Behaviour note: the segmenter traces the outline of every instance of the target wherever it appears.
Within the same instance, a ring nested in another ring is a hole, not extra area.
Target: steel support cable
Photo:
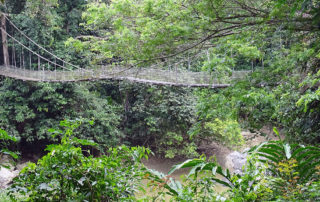
[[[82,68],[72,64],[73,63],[70,63],[60,58],[49,51],[40,45],[38,44],[21,31],[13,22],[12,23],[6,15],[5,17],[12,26],[25,37],[34,44],[41,49],[53,57],[63,62],[64,63],[81,70],[89,71],[87,70]]]
[[[14,41],[12,44],[11,51],[12,49],[11,60],[11,65],[15,64],[14,63],[14,57],[13,59],[14,55],[13,53],[14,51]]]
[[[34,44],[38,47],[43,50],[50,55],[66,64],[67,64],[80,70],[82,70],[88,72],[92,72],[92,71],[79,67],[70,63],[66,61],[65,61],[52,53],[47,50],[38,44],[30,38],[14,24],[6,15],[5,17],[8,21],[16,30]],[[124,72],[125,71],[127,71],[125,70],[123,71],[121,71],[116,73],[110,74],[112,75]],[[128,70],[132,69],[130,68],[126,69]],[[56,64],[58,65],[59,64],[55,63]],[[61,65],[58,66],[62,67],[61,66]]]
[[[60,67],[67,70],[72,71],[72,69],[66,68],[64,65],[65,64],[67,64],[79,70],[83,70],[87,72],[92,72],[92,73],[94,72],[74,65],[70,63],[63,60],[57,56],[47,50],[38,44],[21,31],[14,23],[9,20],[7,16],[5,16],[6,18],[13,27],[22,35],[29,40],[29,46],[31,42],[54,58],[55,60],[55,62],[53,62],[37,53],[32,50],[16,39],[1,28],[7,35],[19,44],[29,51],[29,54],[34,54],[40,58],[55,66],[55,72],[56,70],[56,66]],[[108,74],[109,76],[118,74],[129,70],[133,68],[131,66],[130,68],[116,72],[110,74],[109,72]],[[57,59],[63,62],[63,64],[63,65],[61,65],[56,63],[56,61]],[[182,60],[175,63],[176,64],[180,64]]]
[[[67,70],[72,71],[72,69],[67,68],[61,65],[57,64],[42,56],[32,50],[16,39],[9,34],[2,28],[0,28],[1,30],[2,31],[6,33],[8,37],[9,36],[11,38],[23,47],[35,55],[44,60],[54,65],[56,65],[62,68]]]
[[[21,34],[34,44],[38,47],[43,50],[50,55],[56,59],[57,59],[63,62],[63,64],[67,64],[80,70],[88,72],[92,72],[92,71],[79,67],[70,63],[66,61],[65,61],[52,53],[47,50],[38,44],[30,38],[14,24],[6,15],[5,17],[12,26]],[[118,74],[127,71],[125,70],[123,71],[122,71],[111,74],[112,75]],[[54,63],[50,61],[50,63],[55,64],[56,64],[64,69],[66,69],[60,65],[56,63]],[[128,70],[130,69],[132,68],[128,68]],[[31,52],[33,52],[32,50]]]
[[[19,44],[29,51],[33,54],[37,56],[38,56],[39,59],[42,59],[52,64],[62,68],[63,69],[70,70],[68,71],[73,71],[72,69],[66,68],[66,67],[59,64],[55,63],[48,59],[44,57],[32,50],[16,39],[9,34],[2,28],[0,28],[3,31],[11,38]],[[128,69],[121,71],[111,74],[108,75],[113,75],[121,73],[127,71]],[[93,71],[91,71],[84,69],[80,69],[83,70],[84,70],[88,72],[92,72],[93,74]]]
[[[80,70],[85,70],[83,71],[92,72],[90,71],[82,68],[72,64],[66,61],[65,61],[52,53],[47,50],[43,47],[38,44],[30,38],[13,23],[6,15],[5,17],[12,26],[21,34],[34,44],[38,47],[43,50],[50,55],[55,58],[63,62],[64,63],[76,68]],[[124,71],[116,72],[118,73],[112,73],[115,74],[120,73],[126,71],[125,69]],[[50,62],[53,64],[58,64],[56,63]],[[62,66],[60,65],[59,65],[60,67]],[[178,61],[177,63],[179,63]],[[129,69],[131,69],[130,67]]]

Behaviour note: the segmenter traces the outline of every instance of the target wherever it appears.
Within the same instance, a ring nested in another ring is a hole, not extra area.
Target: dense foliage
[[[119,141],[121,137],[121,132],[117,129],[120,119],[117,111],[120,106],[109,104],[108,100],[95,95],[94,91],[90,91],[86,84],[79,85],[67,84],[31,83],[27,83],[10,79],[3,79],[0,86],[0,98],[2,105],[0,112],[1,121],[0,126],[9,133],[21,139],[21,144],[39,142],[37,141],[49,142],[54,140],[47,131],[47,127],[53,127],[58,125],[60,119],[70,119],[80,117],[96,120],[94,127],[88,127],[84,124],[76,135],[80,138],[87,139],[91,139],[102,145],[111,145],[115,146]]]
[[[3,198],[9,201],[8,194],[13,201],[26,200],[36,201],[51,200],[63,200],[112,201],[124,200],[129,201],[140,201],[161,200],[170,195],[172,201],[293,201],[300,200],[315,201],[319,200],[320,186],[319,182],[320,172],[320,164],[319,160],[320,149],[316,147],[291,144],[281,141],[273,141],[265,142],[250,149],[250,154],[241,174],[232,174],[228,169],[224,169],[215,162],[207,162],[205,158],[191,159],[175,166],[169,171],[168,176],[153,170],[146,169],[141,162],[141,158],[148,158],[149,150],[142,147],[130,148],[124,146],[109,149],[106,155],[95,157],[91,155],[90,150],[82,149],[82,147],[94,147],[98,145],[92,141],[75,138],[72,133],[81,125],[82,120],[74,121],[61,121],[60,125],[66,128],[64,132],[59,130],[52,129],[48,130],[56,136],[62,135],[60,145],[49,145],[46,150],[50,153],[40,159],[37,164],[29,163],[14,180],[13,184],[7,193],[3,192]],[[191,168],[184,184],[171,178],[170,174],[182,168]],[[145,192],[145,188],[141,185],[142,180],[148,180],[147,186],[156,194],[136,198],[136,191]],[[224,193],[218,193],[214,191],[215,184],[222,184],[228,188]],[[88,122],[93,125],[93,120]]]
[[[81,124],[80,120],[77,121],[63,121],[59,124],[66,128],[61,138],[61,143],[57,145],[50,145],[45,149],[49,152],[36,163],[38,164],[30,163],[21,171],[20,175],[15,179],[10,191],[13,200],[15,200],[18,192],[18,201],[22,194],[28,201],[68,201],[72,200],[77,201],[104,201],[127,200],[133,199],[135,191],[144,175],[143,166],[140,162],[142,158],[146,157],[151,151],[144,148],[130,148],[123,146],[116,148],[109,148],[106,155],[94,158],[89,150],[84,150],[79,146],[96,146],[95,142],[73,137],[74,130]],[[51,130],[56,135],[60,134],[60,131]]]
[[[156,152],[162,154],[167,157],[171,158],[176,155],[195,156],[197,147],[196,146],[195,141],[190,140],[188,133],[187,135],[188,130],[194,121],[195,105],[196,101],[195,96],[192,95],[192,90],[188,89],[171,87],[163,87],[147,86],[139,84],[122,85],[121,91],[123,95],[124,108],[123,129],[128,141],[129,142],[150,147]]]
[[[10,168],[10,165],[15,162],[11,160],[14,159],[18,159],[18,153],[16,153],[10,150],[9,148],[12,144],[13,143],[17,142],[17,138],[13,136],[9,135],[8,134],[6,131],[0,128],[0,149],[1,147],[0,154],[0,159],[4,159],[4,156],[7,156],[12,159],[9,159],[9,162],[0,162],[0,170],[2,166],[3,167]]]
[[[316,56],[319,47],[313,43],[309,45],[301,44],[303,45],[296,44],[292,47],[283,47],[279,50],[265,56],[265,68],[257,70],[245,80],[237,83],[231,88],[219,92],[218,94],[206,93],[205,98],[209,95],[213,98],[219,99],[217,109],[220,110],[213,114],[218,118],[222,116],[226,118],[232,117],[239,122],[253,130],[258,130],[267,124],[277,126],[281,128],[283,134],[286,134],[287,138],[295,142],[303,142],[311,144],[318,144],[320,140],[318,131],[319,131],[318,105],[316,93],[317,89],[317,75],[311,72],[317,72],[319,67],[319,60]],[[213,102],[214,99],[203,99],[201,103],[205,106]],[[207,116],[211,111],[202,110],[203,116]]]
[[[313,1],[285,1],[277,3],[272,1],[256,1],[251,5],[246,0],[236,1],[113,1],[81,1],[47,0],[45,4],[37,0],[32,1],[8,1],[2,9],[9,13],[16,24],[29,36],[64,59],[83,65],[96,64],[134,63],[143,61],[171,63],[190,56],[192,60],[189,64],[183,63],[182,67],[196,71],[201,70],[213,73],[213,76],[222,82],[230,79],[231,70],[250,69],[256,71],[245,80],[234,84],[234,87],[219,91],[205,90],[193,91],[186,89],[181,89],[117,83],[65,84],[27,83],[5,79],[1,79],[1,126],[11,134],[21,138],[22,143],[41,140],[45,142],[52,141],[45,128],[55,126],[60,119],[82,117],[95,120],[95,126],[91,128],[84,126],[78,137],[93,139],[99,144],[112,145],[119,143],[149,146],[168,157],[179,155],[196,155],[197,146],[204,140],[215,140],[231,145],[243,142],[240,131],[244,127],[258,131],[263,125],[277,125],[293,141],[311,143],[319,142],[317,107],[317,72],[319,61],[319,51],[317,31],[318,18],[317,3]],[[34,30],[46,30],[41,33]],[[180,148],[174,147],[181,144]]]
[[[220,90],[180,88],[118,82],[64,83],[42,83],[26,82],[0,77],[0,127],[20,140],[19,146],[21,150],[27,145],[39,143],[43,148],[46,144],[59,141],[59,136],[52,137],[46,128],[56,126],[59,120],[82,118],[89,121],[81,125],[73,134],[73,139],[68,131],[61,140],[61,144],[48,147],[48,153],[36,164],[29,165],[15,181],[12,191],[12,198],[18,192],[31,200],[134,200],[134,184],[145,176],[160,190],[165,189],[176,201],[251,201],[320,200],[319,165],[320,124],[320,42],[320,3],[316,0],[203,0],[199,1],[189,0],[70,0],[13,0],[1,5],[1,10],[7,13],[17,26],[33,39],[62,58],[86,68],[96,68],[100,65],[139,65],[144,67],[154,63],[159,67],[180,63],[175,67],[192,71],[204,71],[212,76],[213,81],[232,82],[232,87]],[[124,144],[132,146],[140,145],[152,148],[157,153],[169,158],[177,156],[197,156],[199,145],[207,141],[216,141],[229,146],[240,145],[245,142],[240,131],[245,128],[257,132],[265,126],[276,126],[287,141],[268,142],[253,148],[242,175],[234,175],[212,162],[207,162],[202,158],[188,161],[176,166],[173,170],[184,167],[193,167],[185,186],[160,173],[150,171],[143,173],[139,164],[131,158],[141,149],[131,149],[124,146],[117,149],[109,149]],[[106,156],[93,157],[83,148],[90,148],[95,141],[101,153],[106,152]],[[233,79],[232,70],[252,70],[250,74],[243,80]],[[225,195],[214,193],[213,188],[215,182],[230,188]],[[15,140],[1,130],[1,138]],[[154,199],[162,198],[164,192],[160,192]],[[198,175],[201,170],[208,170],[207,174]],[[223,176],[224,180],[217,178],[216,173]],[[63,126],[74,127],[64,121]],[[105,172],[105,167],[113,172]]]
[[[320,199],[320,188],[319,184],[320,164],[318,160],[320,153],[319,147],[305,147],[301,145],[291,145],[282,141],[266,142],[250,149],[251,154],[245,166],[243,174],[232,174],[228,169],[224,169],[215,162],[208,162],[205,158],[191,159],[174,166],[169,173],[170,174],[181,168],[191,168],[184,185],[155,171],[153,176],[156,183],[152,186],[160,186],[167,190],[172,197],[173,201],[298,201],[302,200],[311,201],[316,201]],[[221,184],[229,188],[223,193],[218,193],[213,190],[217,184]],[[160,198],[164,196],[162,192],[151,199]]]
[[[234,142],[238,141],[238,123],[253,130],[258,130],[265,125],[278,125],[291,141],[314,143],[319,143],[317,103],[317,88],[319,64],[319,1],[249,1],[245,0],[235,1],[214,0],[206,1],[124,1],[120,0],[108,2],[91,2],[83,15],[85,29],[96,32],[89,37],[69,39],[67,44],[72,45],[76,50],[83,51],[94,46],[97,59],[102,56],[109,59],[101,62],[112,63],[116,60],[131,64],[146,62],[151,63],[159,62],[164,63],[179,61],[193,56],[191,69],[210,72],[221,81],[228,79],[231,70],[248,69],[256,71],[244,81],[235,83],[234,88],[229,88],[221,92],[203,91],[199,94],[201,99],[198,105],[199,121],[188,134],[208,134],[212,131],[218,136],[214,130],[227,129]],[[180,67],[190,69],[190,64],[183,63]],[[228,123],[224,126],[219,126],[219,121]]]

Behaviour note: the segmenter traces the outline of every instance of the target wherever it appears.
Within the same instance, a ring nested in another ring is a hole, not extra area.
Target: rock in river
[[[232,152],[226,156],[226,160],[225,165],[230,171],[235,173],[240,174],[242,173],[242,168],[243,166],[246,162],[247,158],[247,154],[245,153],[241,153],[237,151],[234,151]]]
[[[16,170],[12,171],[6,168],[2,167],[1,166],[0,173],[0,189],[2,189],[7,188],[9,184],[12,180],[15,177],[19,174],[19,170]]]

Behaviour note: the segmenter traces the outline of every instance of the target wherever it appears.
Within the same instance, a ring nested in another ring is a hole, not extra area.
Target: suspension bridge
[[[207,72],[193,72],[186,69],[176,68],[160,68],[150,67],[146,68],[136,67],[124,67],[117,65],[90,67],[90,69],[77,66],[57,56],[37,43],[16,26],[5,14],[1,14],[1,30],[3,63],[0,67],[0,75],[13,78],[27,81],[58,82],[71,82],[97,80],[126,80],[134,82],[145,83],[156,85],[185,86],[186,87],[200,87],[223,88],[230,86],[228,83],[222,83]],[[243,77],[250,71],[233,71],[231,78],[234,79]]]

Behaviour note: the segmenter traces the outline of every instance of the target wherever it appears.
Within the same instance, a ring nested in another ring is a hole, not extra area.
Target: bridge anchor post
[[[3,54],[4,66],[8,67],[10,65],[9,60],[8,44],[6,30],[6,19],[5,15],[6,15],[5,13],[1,13],[1,32],[2,40]]]

